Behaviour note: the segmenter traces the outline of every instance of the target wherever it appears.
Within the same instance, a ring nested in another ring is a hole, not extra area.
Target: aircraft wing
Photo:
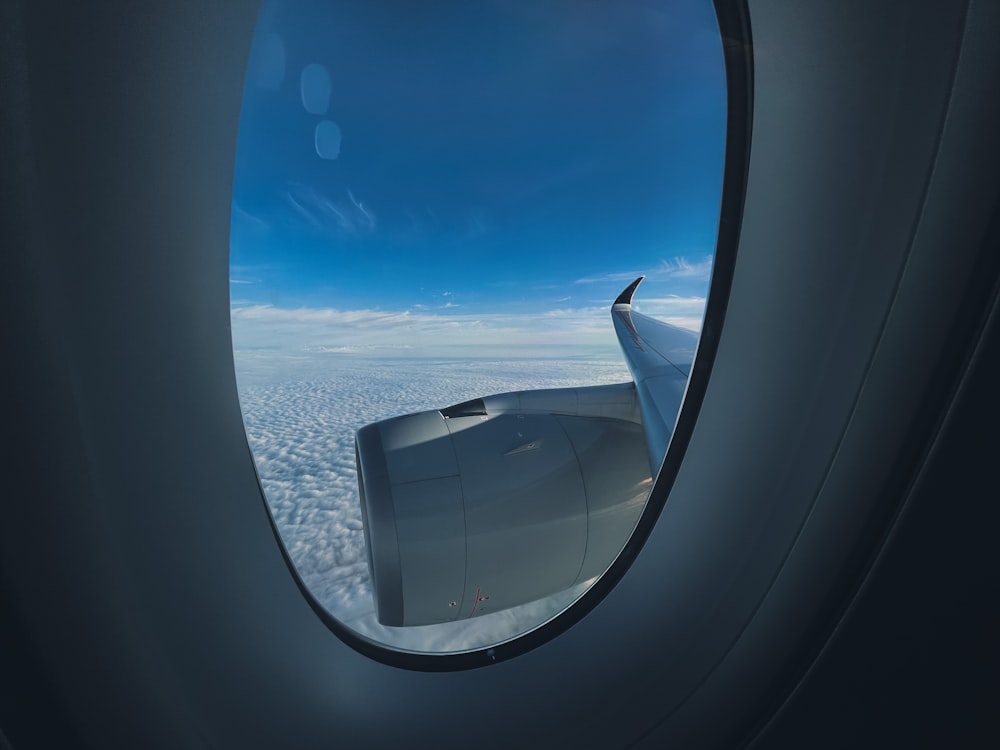
[[[465,619],[540,599],[601,575],[622,550],[644,506],[652,478],[662,461],[691,367],[698,336],[631,311],[631,297],[643,277],[638,278],[612,305],[612,318],[635,383],[514,392],[483,397],[439,409],[384,420],[358,429],[355,442],[361,507],[378,620],[385,626],[423,625]]]
[[[698,334],[660,321],[632,310],[631,302],[635,291],[644,278],[640,276],[621,293],[612,306],[612,317],[618,339],[636,388],[647,444],[650,467],[654,477],[663,460],[680,409],[698,342]]]

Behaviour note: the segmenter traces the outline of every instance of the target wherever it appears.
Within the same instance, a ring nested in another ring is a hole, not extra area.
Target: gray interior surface
[[[562,634],[511,660],[452,673],[404,669],[366,657],[332,632],[303,597],[273,532],[244,432],[233,367],[228,284],[230,200],[243,77],[256,15],[253,3],[176,1],[159,5],[12,0],[0,6],[0,210],[2,214],[5,473],[8,483],[0,532],[1,742],[14,747],[174,748],[447,747],[739,747],[754,739],[804,677],[882,549],[899,511],[912,497],[941,513],[963,508],[965,539],[937,552],[940,569],[995,586],[995,559],[961,568],[983,538],[981,516],[995,508],[960,481],[970,471],[995,488],[995,462],[963,463],[933,440],[974,451],[982,442],[947,418],[967,394],[995,429],[996,390],[975,384],[977,325],[994,302],[982,289],[1000,175],[1000,4],[984,1],[787,3],[749,2],[755,57],[752,144],[744,219],[725,324],[701,412],[666,505],[630,570],[599,604]],[[834,705],[813,729],[759,735],[758,747],[821,747],[846,742]],[[895,732],[924,723],[949,692],[967,689],[960,678],[945,685],[890,683],[916,704]],[[931,578],[900,579],[919,601]],[[943,471],[945,479],[927,486],[924,465]],[[898,632],[875,642],[891,649]]]

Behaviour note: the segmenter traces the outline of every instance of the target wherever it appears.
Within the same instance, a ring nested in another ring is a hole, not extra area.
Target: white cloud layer
[[[473,649],[507,640],[550,619],[586,590],[585,584],[542,601],[456,623],[412,628],[384,628],[375,619],[356,480],[353,440],[355,430],[365,424],[399,414],[435,408],[491,393],[536,388],[578,386],[628,381],[629,375],[621,359],[559,359],[512,360],[504,359],[371,359],[320,352],[290,355],[282,352],[238,351],[236,361],[240,397],[249,439],[266,497],[292,559],[304,581],[323,606],[357,632],[394,647],[408,650],[446,652]]]
[[[233,340],[237,350],[310,351],[426,356],[452,356],[488,352],[495,356],[531,356],[580,353],[619,357],[608,304],[583,307],[554,309],[539,313],[473,314],[456,305],[449,313],[420,309],[396,311],[372,310],[340,310],[332,308],[281,308],[268,305],[234,306],[231,312]],[[665,296],[636,302],[637,310],[690,330],[700,330],[705,303],[703,296]]]

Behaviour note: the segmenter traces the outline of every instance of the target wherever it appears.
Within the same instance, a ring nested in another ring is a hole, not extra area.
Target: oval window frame
[[[290,574],[310,607],[335,636],[354,650],[378,662],[394,667],[423,672],[446,672],[479,668],[519,656],[553,639],[587,615],[621,580],[643,547],[664,508],[686,452],[706,392],[728,306],[744,208],[751,143],[753,95],[753,61],[750,19],[746,0],[713,0],[723,51],[726,86],[726,128],[723,177],[716,247],[703,324],[695,357],[678,418],[664,458],[636,526],[621,553],[593,585],[559,614],[523,633],[496,644],[462,652],[431,653],[400,650],[366,637],[346,625],[329,612],[308,589],[292,560],[267,501],[248,437],[247,443],[260,494],[276,542]]]

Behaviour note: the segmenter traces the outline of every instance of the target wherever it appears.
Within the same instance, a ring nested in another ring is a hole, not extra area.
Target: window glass
[[[626,541],[659,464],[646,447],[664,445],[676,413],[659,414],[664,426],[657,435],[638,389],[610,309],[623,287],[644,274],[632,310],[696,333],[701,326],[718,224],[725,137],[725,78],[722,47],[712,5],[706,1],[610,3],[580,1],[447,3],[264,1],[247,70],[234,179],[231,227],[231,317],[236,374],[249,443],[276,527],[305,586],[322,606],[347,627],[386,646],[425,653],[477,649],[527,632],[564,609],[591,585]],[[636,512],[616,515],[615,549],[600,549],[597,524],[619,512],[601,499],[609,492]],[[409,414],[431,415],[361,433],[365,426]],[[527,520],[520,537],[506,532],[514,517]],[[562,389],[496,400],[489,396]]]

